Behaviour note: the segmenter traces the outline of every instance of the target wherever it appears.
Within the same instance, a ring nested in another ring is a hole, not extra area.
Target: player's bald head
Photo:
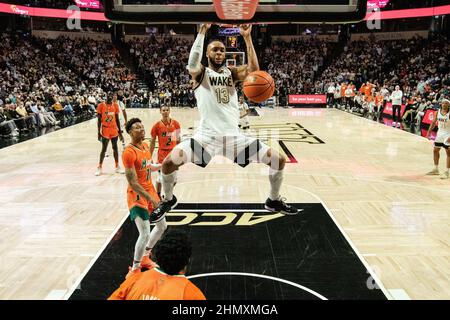
[[[211,51],[214,48],[223,48],[225,51],[225,46],[221,41],[217,40],[214,40],[210,42],[207,47],[207,52]]]

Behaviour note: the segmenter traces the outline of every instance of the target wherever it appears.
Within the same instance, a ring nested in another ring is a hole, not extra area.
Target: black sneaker
[[[286,198],[280,198],[277,200],[272,200],[268,198],[265,203],[265,209],[266,209],[273,212],[279,212],[286,215],[295,215],[299,213],[298,209],[285,203]]]
[[[153,211],[150,215],[150,222],[152,223],[156,223],[163,219],[165,217],[166,213],[175,208],[178,204],[177,199],[174,195],[171,201],[161,201],[157,208],[153,210]]]

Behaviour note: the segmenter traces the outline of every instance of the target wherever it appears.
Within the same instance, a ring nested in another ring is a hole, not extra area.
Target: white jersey
[[[334,94],[336,89],[333,85],[332,85],[328,87],[327,92],[329,94]]]
[[[336,86],[334,96],[334,98],[339,98],[341,97],[341,93],[340,92],[341,86]]]
[[[239,135],[238,125],[239,121],[239,115],[238,98],[235,86],[233,81],[231,72],[229,68],[223,67],[217,72],[207,67],[205,67],[202,77],[195,91],[195,96],[197,100],[197,104],[200,114],[200,124],[197,132],[205,135],[218,136],[232,136]]]
[[[125,104],[121,101],[119,99],[118,104],[121,111],[127,110],[126,109]]]
[[[450,134],[450,112],[446,112],[448,113],[444,115],[442,115],[440,109],[437,113],[438,131],[439,134],[444,134],[442,133],[449,134]]]
[[[392,105],[400,105],[402,104],[403,92],[400,90],[396,90],[394,91],[393,91],[390,97],[392,101]]]

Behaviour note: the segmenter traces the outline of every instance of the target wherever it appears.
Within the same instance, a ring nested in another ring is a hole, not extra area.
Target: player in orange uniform
[[[180,124],[175,120],[170,118],[170,106],[160,106],[160,112],[162,116],[161,120],[154,124],[151,131],[151,136],[150,151],[152,155],[155,147],[156,139],[158,137],[158,157],[157,162],[162,163],[172,150],[180,141]],[[161,175],[161,171],[158,171],[158,177],[156,187],[159,197],[161,193],[161,183],[162,179]]]
[[[207,300],[201,290],[185,277],[185,271],[191,255],[192,248],[186,234],[176,231],[172,231],[165,234],[157,244],[154,249],[154,253],[158,266],[150,270],[143,272],[137,272],[126,279],[121,285],[107,300]]]
[[[131,220],[135,222],[139,232],[139,236],[135,245],[134,258],[133,264],[130,268],[128,276],[139,271],[141,267],[149,268],[154,265],[149,256],[153,247],[167,228],[167,224],[165,218],[158,220],[152,218],[150,213],[156,208],[160,200],[155,190],[151,181],[151,171],[155,171],[161,168],[161,165],[153,165],[149,146],[144,142],[145,136],[145,130],[141,120],[135,117],[126,123],[126,130],[131,138],[131,142],[125,149],[122,156],[127,180],[129,184],[127,191],[127,201]],[[150,221],[156,223],[154,228],[150,233]]]
[[[376,92],[375,100],[375,104],[376,118],[378,122],[382,111],[384,98],[381,92],[382,91],[377,91],[379,92]]]
[[[113,103],[113,97],[112,93],[108,93],[107,96],[106,101],[99,104],[97,108],[98,128],[98,140],[102,142],[102,147],[99,164],[95,173],[96,176],[101,175],[103,162],[109,141],[111,140],[115,162],[115,173],[124,173],[123,169],[120,168],[119,163],[118,150],[117,141],[119,137],[121,141],[124,141],[120,128],[119,117],[119,107],[117,103]]]
[[[346,82],[342,82],[340,88],[341,104],[343,107],[345,109],[347,105],[347,100],[345,95],[345,91],[346,91],[348,86]]]
[[[365,86],[363,90],[364,90],[364,94],[366,98],[372,95],[373,94],[372,91],[373,87],[374,89],[374,85],[368,81],[367,81]]]

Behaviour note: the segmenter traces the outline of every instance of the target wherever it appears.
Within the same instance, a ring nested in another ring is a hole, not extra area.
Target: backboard
[[[115,22],[136,23],[169,23],[196,24],[204,22],[220,23],[224,24],[261,23],[267,24],[278,23],[340,23],[357,22],[363,20],[366,14],[367,0],[258,0],[237,0],[104,0],[105,14],[107,18]]]

